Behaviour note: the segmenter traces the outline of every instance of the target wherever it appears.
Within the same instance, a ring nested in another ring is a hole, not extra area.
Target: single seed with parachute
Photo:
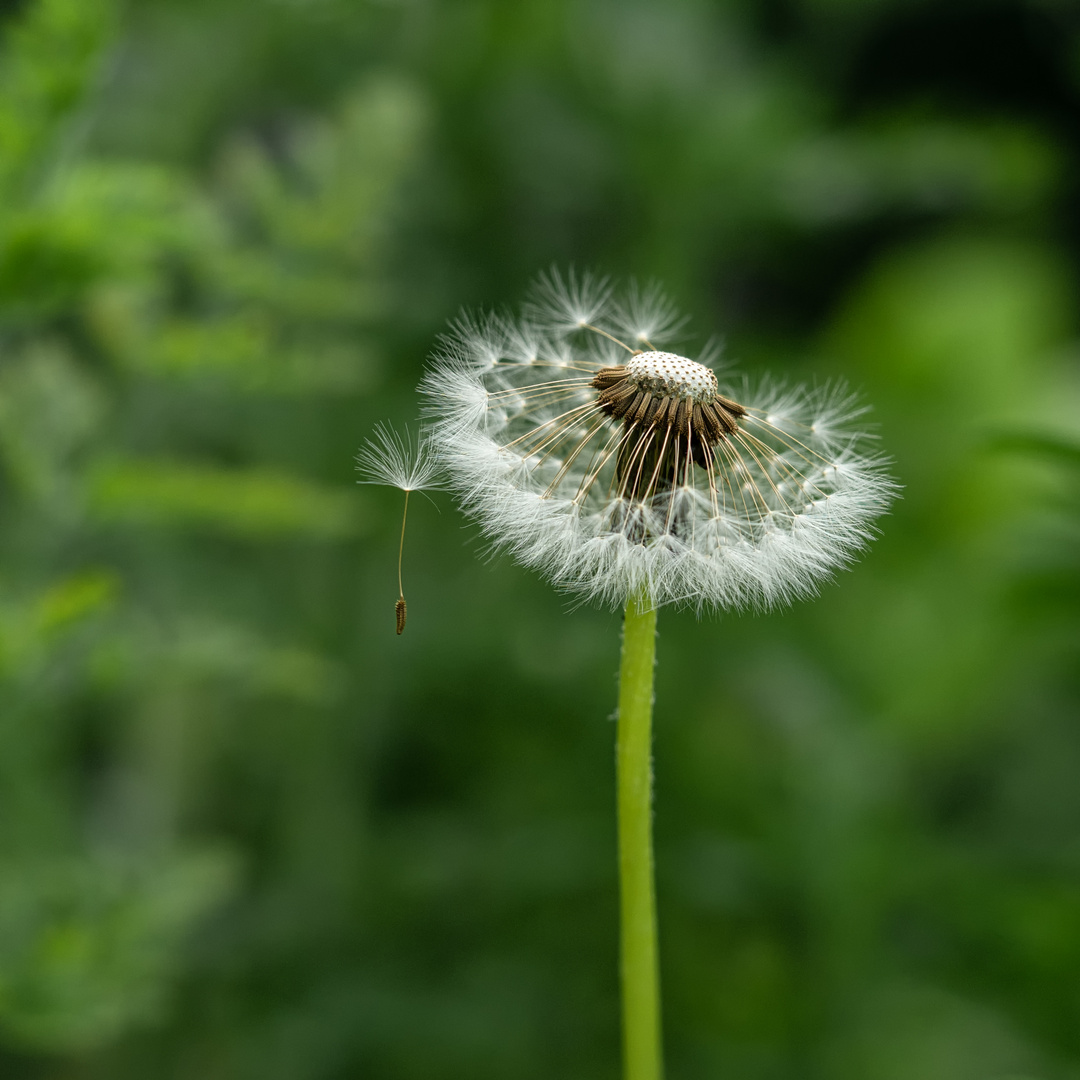
[[[368,439],[357,455],[357,466],[363,475],[362,483],[375,483],[396,487],[405,492],[405,497],[398,553],[398,577],[399,595],[395,605],[396,635],[401,635],[405,629],[407,612],[402,583],[402,565],[404,541],[410,493],[417,490],[437,490],[441,487],[439,465],[431,452],[426,434],[401,436],[387,425],[377,425],[372,439]]]

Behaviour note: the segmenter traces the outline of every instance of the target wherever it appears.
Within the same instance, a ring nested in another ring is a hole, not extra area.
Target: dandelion
[[[377,425],[371,439],[366,440],[356,457],[357,469],[363,474],[360,483],[378,483],[399,488],[405,495],[397,568],[398,574],[399,596],[395,606],[396,634],[401,635],[405,629],[407,610],[402,584],[402,559],[409,498],[411,491],[433,490],[441,487],[439,465],[431,450],[426,435],[402,436],[387,425]]]
[[[866,410],[840,384],[794,389],[768,380],[720,378],[708,364],[663,349],[683,322],[656,289],[632,290],[618,299],[606,280],[543,277],[522,320],[492,315],[458,321],[423,383],[434,427],[432,437],[462,503],[496,545],[549,577],[556,586],[593,601],[622,606],[630,596],[700,608],[768,608],[814,592],[821,581],[849,562],[873,534],[873,520],[885,510],[896,492],[880,456],[866,449],[872,437],[857,425]]]
[[[865,408],[839,383],[808,389],[716,371],[714,346],[692,358],[669,350],[684,322],[656,287],[617,292],[607,280],[551,273],[541,278],[520,319],[494,314],[459,319],[423,380],[432,444],[462,505],[495,545],[584,600],[625,607],[619,690],[617,764],[624,1052],[626,1080],[660,1080],[662,1066],[652,834],[651,736],[656,612],[665,603],[698,609],[767,608],[811,594],[865,545],[897,491],[863,424]]]

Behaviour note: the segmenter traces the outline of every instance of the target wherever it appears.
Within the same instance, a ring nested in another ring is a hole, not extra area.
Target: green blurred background
[[[666,1036],[671,1080],[1066,1080],[1080,1077],[1080,247],[1080,9],[1070,0],[144,0],[6,0],[0,4],[0,1072],[6,1080],[616,1080],[619,1058],[612,715],[620,617],[572,604],[506,559],[490,561],[447,497],[415,501],[406,551],[409,631],[392,633],[400,492],[355,487],[352,455],[377,420],[411,421],[426,353],[461,306],[514,304],[538,271],[555,264],[662,281],[693,320],[687,353],[718,332],[738,366],[806,380],[843,376],[866,393],[905,494],[870,553],[815,601],[772,616],[662,613],[658,676],[656,818]]]

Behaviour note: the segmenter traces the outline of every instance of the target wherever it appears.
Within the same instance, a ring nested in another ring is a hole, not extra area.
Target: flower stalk
[[[621,967],[625,1080],[662,1080],[662,1064],[659,981],[652,824],[652,722],[656,621],[657,611],[647,592],[630,597],[625,608],[619,687],[617,750],[617,792],[621,930]]]

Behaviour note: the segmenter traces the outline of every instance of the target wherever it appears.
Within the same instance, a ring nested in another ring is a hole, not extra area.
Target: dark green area
[[[657,684],[656,817],[666,1034],[670,1080],[1076,1080],[1080,1075],[1080,211],[1080,15],[1069,0],[442,0],[28,0],[0,5],[0,1075],[16,1080],[615,1080],[618,1070],[612,722],[620,617],[573,605],[506,559],[490,561],[447,497],[414,500],[406,549],[407,633],[393,635],[399,492],[355,487],[351,456],[377,420],[410,421],[426,352],[460,306],[514,304],[535,273],[552,264],[662,281],[693,320],[687,353],[718,332],[733,363],[802,380],[844,377],[866,392],[905,493],[871,552],[813,602],[770,616],[661,613]]]

